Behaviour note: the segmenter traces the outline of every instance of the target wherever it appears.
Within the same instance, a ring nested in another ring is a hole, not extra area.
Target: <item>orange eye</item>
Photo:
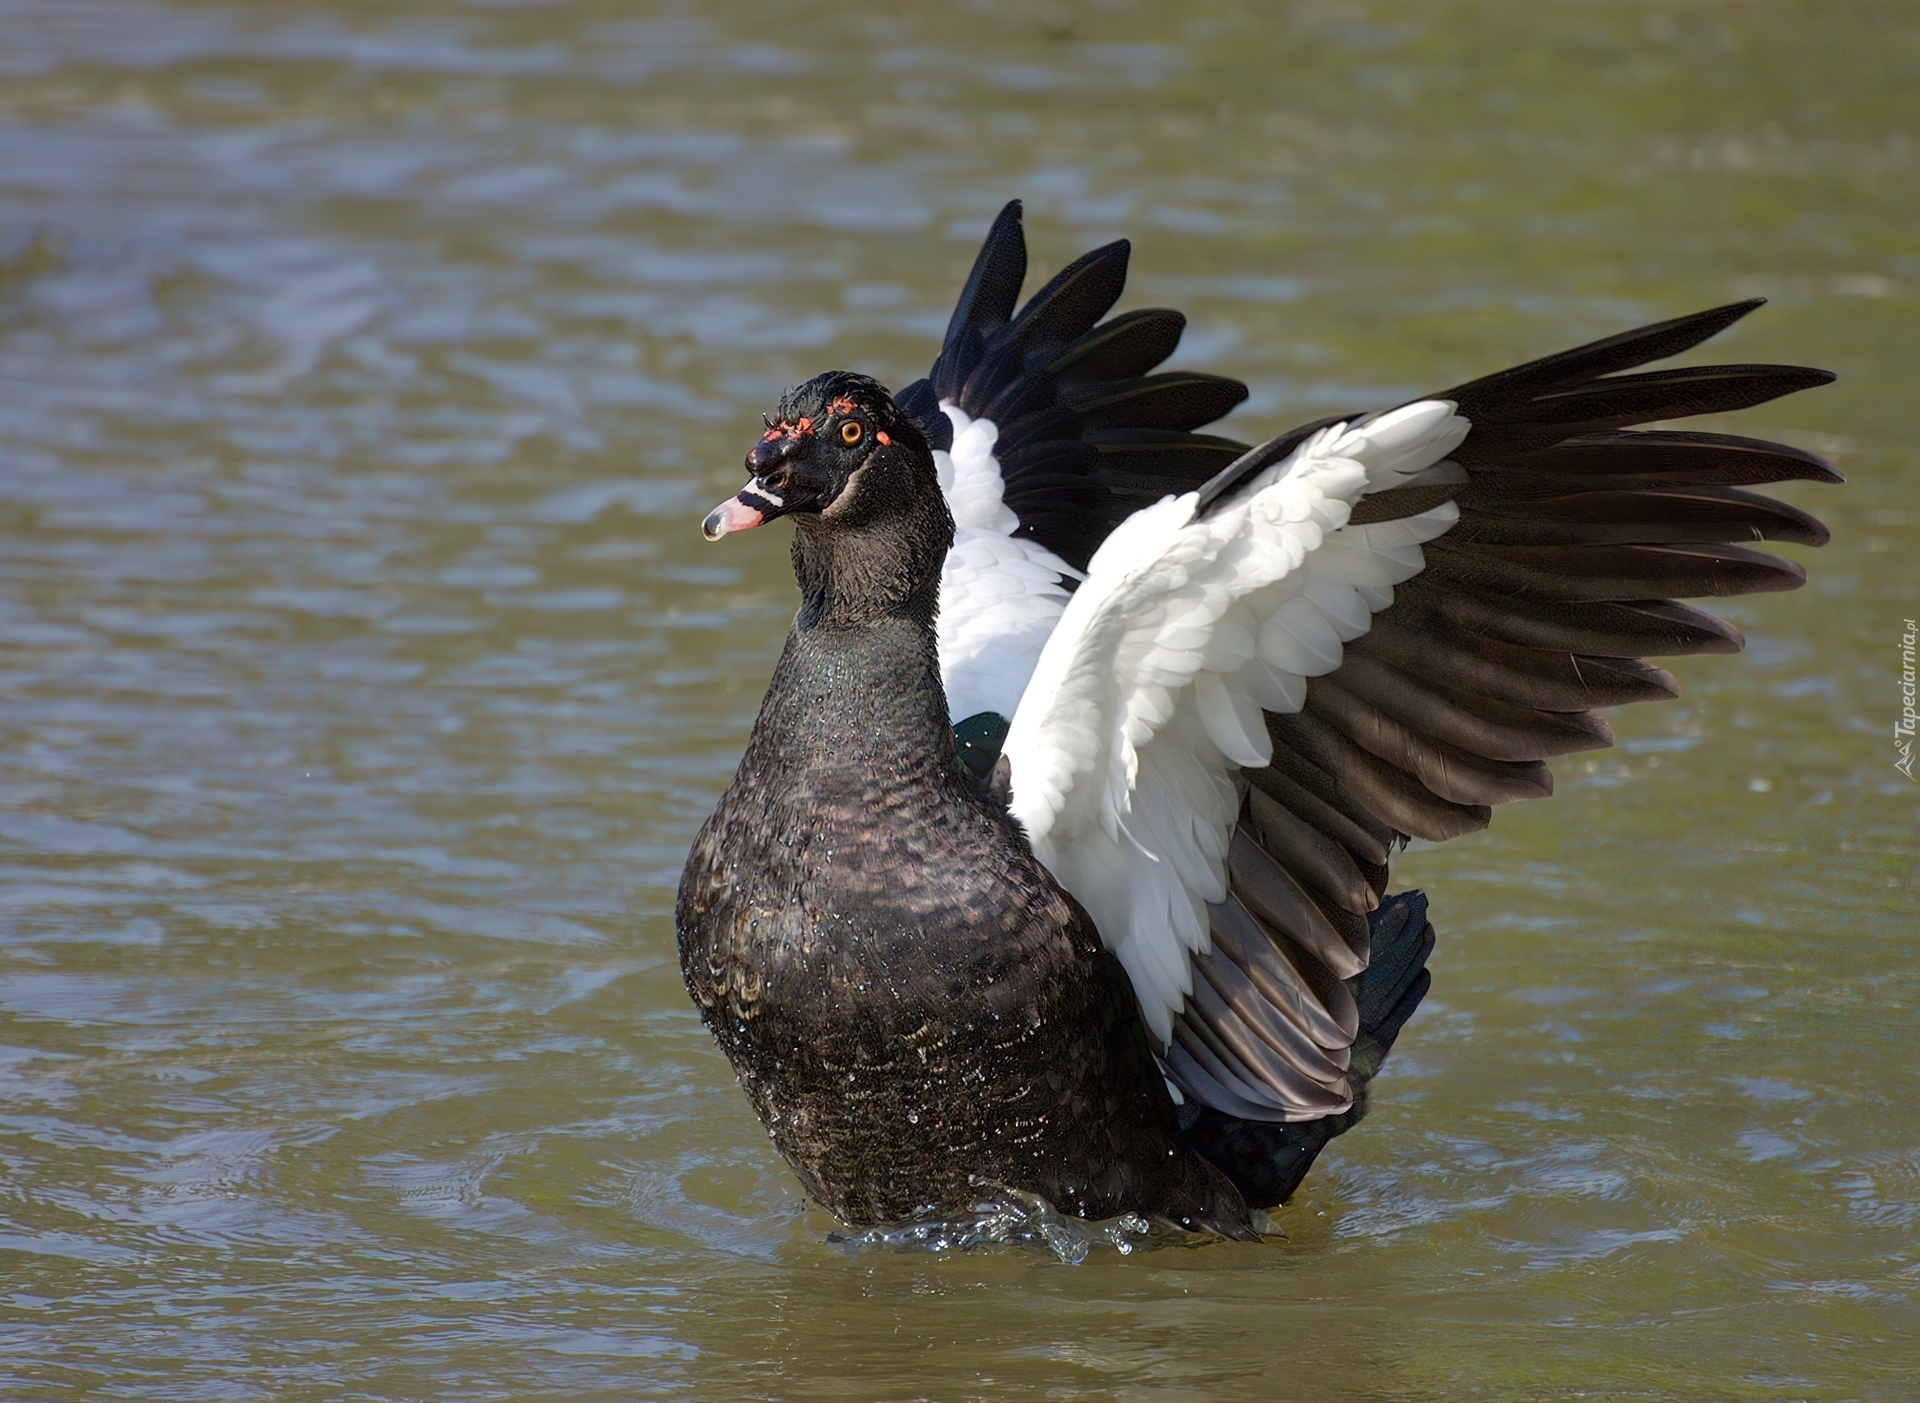
[[[862,425],[858,421],[848,420],[841,426],[840,435],[843,443],[848,446],[854,446],[861,442],[864,432]]]

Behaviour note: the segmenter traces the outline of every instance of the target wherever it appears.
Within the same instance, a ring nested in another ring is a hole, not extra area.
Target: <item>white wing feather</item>
[[[993,449],[999,432],[991,420],[973,420],[949,403],[942,405],[955,431],[951,450],[933,453],[940,484],[955,520],[955,539],[943,566],[936,640],[951,717],[957,722],[984,710],[1011,718],[1046,642],[1059,621],[1070,596],[1061,579],[1081,577],[1079,572],[1034,540],[1013,536],[1020,522],[1003,500],[1003,479]]]
[[[1452,504],[1379,525],[1347,525],[1353,506],[1365,494],[1404,483],[1457,448],[1470,427],[1446,401],[1421,401],[1372,419],[1324,428],[1203,518],[1196,516],[1197,493],[1168,498],[1136,513],[1108,536],[1049,633],[1014,714],[1003,752],[1011,761],[1012,813],[1024,824],[1040,861],[1085,906],[1128,971],[1150,1030],[1164,1046],[1194,982],[1188,956],[1209,947],[1207,904],[1227,897],[1226,855],[1240,800],[1232,771],[1269,764],[1272,745],[1260,712],[1294,712],[1303,706],[1309,680],[1339,666],[1343,643],[1363,634],[1397,585],[1423,568],[1420,543],[1443,534],[1458,517]]]

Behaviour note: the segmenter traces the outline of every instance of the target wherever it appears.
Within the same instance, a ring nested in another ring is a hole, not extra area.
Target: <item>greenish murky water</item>
[[[1900,4],[999,4],[855,15],[844,5],[9,1],[0,13],[0,1390],[13,1399],[600,1398],[1908,1400],[1920,1395],[1920,1064],[1914,848],[1920,789],[1893,769],[1901,620],[1919,612],[1920,410],[1920,20]],[[1582,339],[1753,293],[1775,299],[1710,353],[1834,367],[1841,383],[1716,425],[1814,447],[1852,480],[1782,493],[1834,524],[1803,592],[1733,602],[1747,656],[1679,660],[1682,702],[1621,714],[1619,749],[1557,764],[1561,794],[1397,868],[1433,895],[1435,990],[1383,1075],[1373,1118],[1324,1157],[1271,1244],[1096,1253],[1076,1268],[1035,1251],[846,1255],[773,1154],[679,986],[669,908],[685,845],[731,770],[793,605],[782,529],[706,547],[696,530],[782,386],[836,364],[902,383],[922,372],[987,217],[1023,195],[1039,274],[1118,233],[1137,240],[1132,305],[1181,304],[1194,320],[1181,360],[1248,379],[1240,436],[1410,395]]]

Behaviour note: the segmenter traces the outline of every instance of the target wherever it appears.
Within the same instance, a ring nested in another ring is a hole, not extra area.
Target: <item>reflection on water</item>
[[[1913,840],[1920,792],[1891,768],[1899,620],[1914,613],[1916,196],[1910,37],[1883,10],[1546,8],[1306,4],[1259,19],[1230,6],[1014,6],[863,18],[826,5],[400,4],[26,0],[0,9],[0,1077],[0,1379],[30,1397],[1240,1397],[1282,1378],[1299,1397],[1904,1398],[1920,1334],[1920,1115],[1914,1108]],[[1832,455],[1851,484],[1786,492],[1836,527],[1803,592],[1735,601],[1748,656],[1681,660],[1682,702],[1621,717],[1621,747],[1557,765],[1561,795],[1399,867],[1435,899],[1435,991],[1383,1075],[1374,1115],[1318,1168],[1268,1244],[1093,1253],[1071,1270],[1044,1250],[845,1255],[772,1153],[679,988],[669,908],[685,844],[731,770],[793,604],[780,533],[705,547],[696,529],[781,387],[832,364],[903,382],[923,370],[986,217],[1024,195],[1040,273],[1121,232],[1137,240],[1133,305],[1175,301],[1193,317],[1182,359],[1249,379],[1240,436],[1417,392],[1620,327],[1759,292],[1776,300],[1714,352],[1835,367],[1842,383],[1725,424]]]

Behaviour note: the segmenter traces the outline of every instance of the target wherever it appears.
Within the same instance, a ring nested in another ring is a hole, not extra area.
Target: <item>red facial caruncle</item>
[[[789,438],[803,438],[811,435],[814,431],[811,419],[803,416],[795,424],[784,420],[769,423],[761,441],[765,442]]]

